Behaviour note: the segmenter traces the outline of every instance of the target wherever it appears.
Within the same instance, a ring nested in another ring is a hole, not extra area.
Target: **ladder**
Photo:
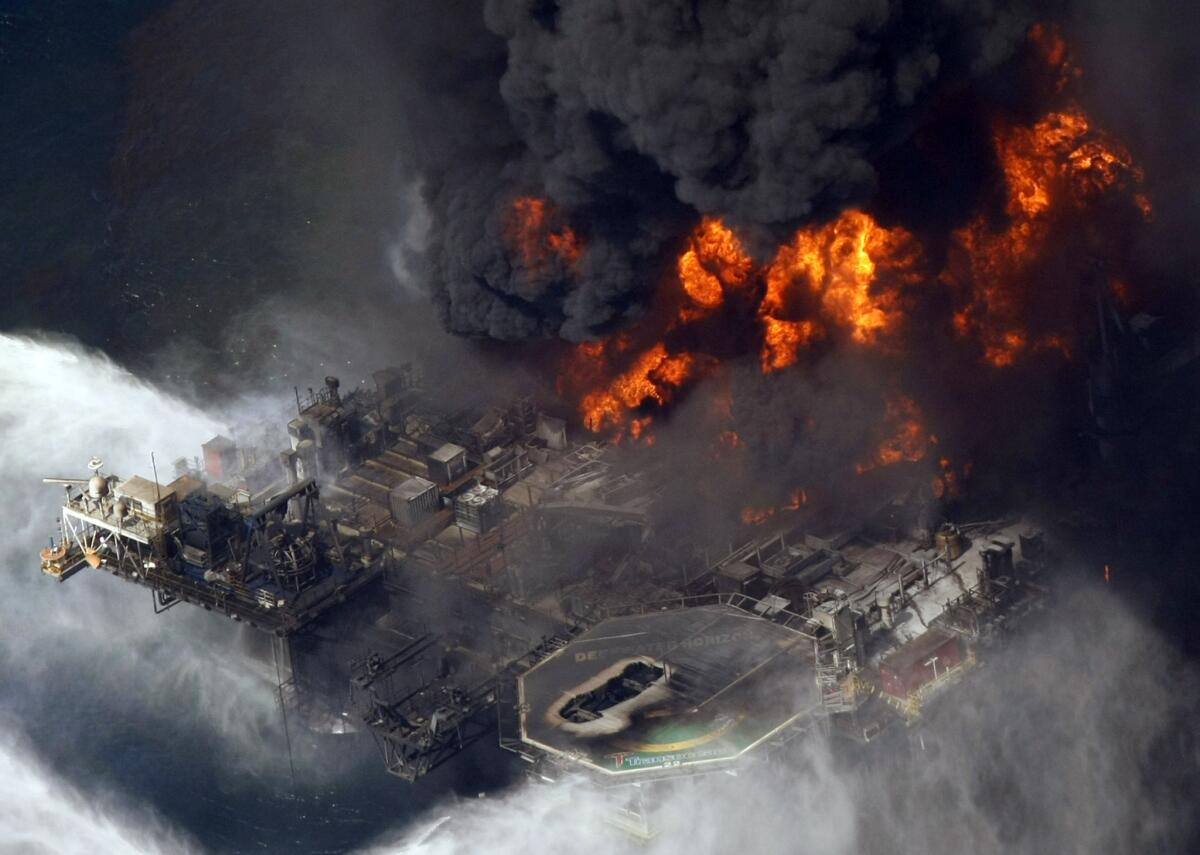
[[[852,711],[854,707],[843,688],[843,679],[845,671],[841,663],[845,661],[831,635],[827,633],[821,633],[814,641],[814,661],[817,686],[822,706],[827,713],[832,714]]]

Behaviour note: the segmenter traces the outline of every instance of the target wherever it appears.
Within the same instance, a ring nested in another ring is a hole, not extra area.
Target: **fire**
[[[740,518],[743,524],[756,526],[761,525],[774,516],[775,511],[775,507],[759,507],[749,506],[741,510]]]
[[[703,310],[715,309],[724,303],[726,289],[741,289],[748,283],[753,267],[753,262],[734,233],[717,218],[705,217],[690,239],[688,247],[678,260],[677,273],[686,295]]]
[[[942,456],[938,462],[940,474],[931,480],[931,489],[934,497],[938,499],[946,498],[950,499],[959,498],[963,492],[963,483],[970,475],[972,464],[968,463],[956,468],[949,457]]]
[[[884,225],[866,210],[848,209],[830,221],[802,226],[762,264],[752,259],[741,236],[717,216],[704,215],[692,231],[638,328],[581,346],[564,363],[559,389],[569,388],[588,430],[632,433],[631,421],[671,402],[733,346],[756,354],[762,374],[771,374],[814,358],[809,355],[839,341],[898,357],[917,324],[908,318],[913,307],[946,306],[949,328],[921,331],[932,342],[945,333],[966,344],[982,363],[1004,370],[1032,353],[1054,353],[1070,359],[1082,349],[1077,330],[1066,327],[1074,288],[1049,286],[1043,281],[1080,226],[1105,220],[1090,214],[1129,206],[1133,216],[1153,213],[1142,190],[1143,174],[1128,150],[1100,129],[1068,95],[1068,86],[1081,75],[1059,32],[1041,24],[1030,31],[1031,55],[1048,85],[1043,93],[1052,107],[1033,120],[1000,113],[992,117],[992,141],[1000,182],[991,196],[959,226],[927,246],[902,225]],[[528,267],[542,259],[574,265],[582,249],[576,236],[541,201],[524,197],[513,206],[521,225],[513,239]],[[883,437],[856,468],[859,472],[925,457],[932,442],[915,401],[900,395],[885,403]],[[1129,279],[1119,265],[1110,278],[1123,305],[1130,303]],[[950,493],[953,468],[943,470],[938,489]],[[1104,244],[1103,225],[1097,225],[1093,244]]]
[[[848,210],[832,223],[820,228],[802,230],[791,245],[782,249],[768,274],[769,302],[772,307],[786,299],[786,292],[799,276],[817,296],[828,318],[849,328],[853,339],[862,343],[871,343],[897,320],[898,309],[895,291],[873,289],[880,264],[895,268],[912,268],[920,252],[911,236],[903,229],[887,229],[879,226],[871,216],[859,210]]]
[[[549,210],[545,200],[530,196],[522,196],[513,201],[505,223],[505,237],[508,243],[517,253],[525,269],[540,274],[557,263],[573,269],[582,254],[582,245],[574,231],[567,224],[555,229],[550,221],[558,218]]]
[[[920,409],[912,399],[905,396],[896,396],[886,402],[884,424],[891,433],[878,444],[870,461],[857,464],[856,472],[860,475],[879,467],[888,466],[903,462],[916,462],[923,458],[934,440],[924,426]]]
[[[818,333],[817,325],[812,320],[791,321],[783,320],[767,315],[762,317],[763,325],[763,341],[760,356],[763,373],[769,373],[789,366],[797,361],[799,351],[809,343]]]
[[[674,353],[666,342],[668,333],[676,333],[726,307],[731,294],[743,302],[759,299],[754,314],[758,326],[760,367],[765,374],[793,365],[806,347],[832,329],[846,330],[853,341],[866,345],[873,344],[902,317],[896,286],[917,281],[916,267],[922,253],[907,230],[882,227],[866,212],[850,209],[831,222],[799,229],[791,243],[780,248],[770,265],[756,267],[737,235],[718,218],[704,217],[677,262],[676,269],[684,302],[663,313],[669,320],[656,342],[641,351],[613,380],[606,368],[616,348],[607,341],[580,344],[563,370],[577,381],[589,374],[599,382],[585,382],[581,408],[585,426],[594,432],[623,425],[626,412],[651,404],[666,404],[670,393],[692,379],[697,357],[689,351]],[[889,280],[886,288],[875,287],[884,272]]]
[[[650,402],[665,404],[671,397],[673,390],[681,387],[690,376],[696,361],[691,353],[670,354],[664,344],[658,343],[640,354],[629,369],[620,374],[604,387],[585,396],[581,406],[585,427],[594,432],[622,424],[626,413]]]
[[[745,525],[752,526],[762,525],[780,513],[799,510],[807,503],[808,499],[806,491],[798,488],[791,493],[787,504],[780,506],[748,506],[742,509],[740,513],[741,522]]]
[[[756,268],[734,232],[716,218],[704,217],[678,261],[676,269],[687,303],[670,312],[671,324],[661,335],[678,330],[725,307],[728,294],[761,295],[756,311],[760,341],[760,365],[764,374],[795,364],[805,348],[832,329],[846,330],[852,342],[874,346],[902,317],[898,287],[919,281],[920,246],[905,229],[881,227],[868,213],[850,209],[831,222],[799,229],[792,242],[780,248],[770,265]],[[594,431],[621,426],[626,413],[651,403],[661,405],[694,375],[695,357],[691,352],[673,353],[662,338],[644,350],[611,381],[605,369],[614,350],[608,341],[579,344],[563,372],[578,379],[589,374],[600,379],[583,395],[581,409],[585,426]],[[888,287],[877,287],[885,273]]]
[[[1082,70],[1074,64],[1066,42],[1055,26],[1036,22],[1029,30],[1029,40],[1036,54],[1045,66],[1051,70],[1054,76],[1053,87],[1056,92],[1062,92],[1074,81],[1082,76]]]
[[[686,292],[693,301],[703,308],[710,309],[721,305],[724,301],[721,281],[703,267],[695,250],[689,249],[680,258],[678,264],[678,274]]]
[[[790,243],[780,248],[765,274],[766,291],[759,309],[765,330],[761,361],[765,373],[794,364],[798,349],[809,343],[821,328],[811,319],[797,321],[780,319],[794,303],[815,302],[821,316],[830,325],[847,328],[854,342],[873,345],[901,316],[898,295],[895,289],[876,287],[881,268],[899,275],[898,282],[906,283],[916,281],[915,269],[920,257],[920,247],[905,229],[881,227],[868,213],[850,209],[829,224],[802,228]]]
[[[617,428],[612,438],[613,444],[620,444],[627,439],[630,445],[639,445],[649,447],[655,445],[656,437],[649,429],[653,422],[653,418],[649,415],[644,417],[631,419],[628,424]]]
[[[717,434],[715,439],[709,447],[707,453],[707,458],[712,461],[733,461],[739,453],[745,450],[746,446],[740,435],[735,430],[721,430]]]
[[[954,314],[954,328],[959,337],[977,336],[986,361],[996,367],[1010,366],[1024,351],[1056,350],[1068,355],[1074,350],[1065,330],[1034,334],[1022,322],[1032,298],[1029,274],[1050,247],[1054,226],[1108,199],[1126,196],[1146,220],[1153,215],[1152,205],[1140,189],[1145,177],[1126,148],[1095,127],[1080,106],[1070,102],[1060,109],[1050,110],[1030,126],[1000,118],[994,124],[993,143],[1005,182],[1004,223],[981,212],[952,236],[951,262],[941,278],[967,296],[967,304]],[[1078,75],[1060,35],[1052,28],[1036,25],[1029,38],[1048,67],[1058,75],[1055,90],[1060,93]]]
[[[1063,110],[1050,112],[1031,127],[1001,126],[997,129],[995,142],[1008,187],[1007,214],[1036,226],[1036,218],[1050,210],[1055,185],[1067,184],[1058,190],[1068,192],[1070,204],[1078,205],[1112,189],[1123,190],[1143,182],[1143,173],[1123,146],[1093,128],[1087,116],[1078,106],[1072,105]]]
[[[611,351],[621,350],[619,336],[596,341],[586,341],[575,345],[560,365],[556,380],[556,387],[560,396],[573,397],[582,394],[581,390],[591,390],[605,383],[611,374],[609,364]]]

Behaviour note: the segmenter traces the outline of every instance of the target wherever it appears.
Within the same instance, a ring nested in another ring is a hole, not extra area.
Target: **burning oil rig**
[[[797,514],[795,521],[718,552],[665,540],[651,522],[658,493],[655,475],[617,445],[570,441],[566,423],[524,398],[477,410],[449,412],[423,390],[416,367],[383,370],[344,395],[336,378],[296,399],[284,450],[271,454],[219,435],[204,445],[201,458],[175,460],[172,481],[110,475],[95,458],[87,478],[46,478],[66,488],[58,534],[41,553],[42,571],[61,582],[89,568],[150,588],[158,612],[185,602],[261,630],[271,639],[284,714],[373,731],[390,773],[412,782],[489,735],[544,779],[574,769],[610,783],[654,780],[731,766],[749,752],[768,751],[815,727],[861,745],[919,724],[923,709],[987,657],[988,646],[1042,599],[1051,558],[1044,535],[1027,521],[1004,519],[956,525],[935,518],[911,493],[886,503],[866,524],[843,530]]]

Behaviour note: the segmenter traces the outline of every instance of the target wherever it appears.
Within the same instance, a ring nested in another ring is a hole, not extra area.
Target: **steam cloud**
[[[452,332],[509,339],[546,335],[583,339],[637,311],[661,272],[662,255],[702,213],[718,213],[740,226],[778,234],[821,211],[862,197],[875,185],[872,158],[905,134],[909,122],[937,86],[987,70],[1008,56],[1029,23],[1023,9],[980,2],[906,4],[774,2],[514,2],[490,0],[481,29],[475,4],[459,4],[459,21],[413,23],[423,34],[422,98],[410,107],[418,137],[413,149],[431,217],[427,256],[434,296]],[[515,261],[506,240],[511,203],[522,194],[546,195],[557,209],[553,216],[583,228],[584,251],[575,268]]]
[[[1091,592],[1078,597],[1056,618],[994,659],[910,764],[890,769],[848,769],[835,762],[820,742],[809,743],[786,765],[749,764],[736,778],[717,775],[685,783],[659,805],[662,834],[645,852],[722,851],[748,846],[764,851],[897,852],[1180,851],[1191,833],[1187,797],[1199,754],[1187,722],[1197,709],[1196,676],[1158,636],[1111,596]],[[8,685],[36,692],[40,674],[84,674],[104,687],[117,717],[194,708],[197,730],[221,737],[210,744],[223,747],[231,734],[249,734],[220,753],[224,761],[241,756],[274,710],[267,683],[245,676],[245,662],[229,662],[223,671],[205,645],[159,644],[163,629],[191,617],[183,611],[157,618],[129,607],[125,588],[97,578],[92,586],[49,586],[27,572],[30,547],[54,512],[53,491],[37,482],[46,471],[72,472],[102,438],[114,470],[135,472],[146,448],[187,452],[218,426],[210,418],[144,384],[104,358],[65,344],[7,337],[1,339],[5,466],[12,479],[5,509],[20,534],[5,541],[4,615],[8,641],[1,664]],[[374,852],[544,851],[557,846],[579,851],[618,851],[629,844],[609,828],[606,796],[580,780],[552,786],[524,785],[500,796],[440,808],[376,844]],[[64,851],[180,851],[191,844],[154,817],[96,796],[48,818],[28,796],[53,790],[57,798],[77,799],[72,788],[34,760],[7,723],[0,763],[12,792],[4,812],[5,846]],[[46,414],[61,415],[71,426],[65,436],[44,430]],[[198,612],[183,630],[189,635],[202,634],[211,617]],[[61,597],[86,597],[88,610],[56,608]]]
[[[86,796],[31,757],[27,749],[6,732],[0,732],[0,852],[27,855],[89,855],[97,853],[134,853],[141,855],[199,852],[194,844],[178,833],[165,827],[158,818],[110,804],[111,798]]]
[[[405,785],[386,777],[371,741],[348,736],[314,740],[304,724],[292,718],[290,737],[299,776],[292,783],[271,659],[250,652],[258,633],[189,606],[154,615],[147,591],[89,570],[58,586],[37,571],[37,551],[55,531],[61,489],[40,483],[44,475],[79,477],[93,455],[102,454],[107,473],[151,476],[149,452],[156,452],[160,479],[169,479],[174,457],[189,456],[226,425],[278,424],[285,409],[252,392],[221,407],[219,418],[132,374],[102,354],[64,337],[0,335],[0,466],[7,475],[0,511],[7,527],[0,541],[0,776],[0,852],[172,852],[271,846],[299,852],[307,845],[325,852],[354,845],[380,826],[431,802],[453,779],[432,775],[424,794],[407,794],[404,809],[391,800]],[[328,360],[359,352],[287,340],[284,367],[309,377],[348,367]],[[157,353],[157,372],[172,377],[173,391],[191,391],[184,352]],[[357,802],[356,822],[343,822],[345,801]],[[309,318],[298,330],[313,332],[316,324]],[[177,826],[200,838],[185,841]]]
[[[146,840],[164,838],[161,828],[129,836],[114,816],[137,814],[117,806],[119,798],[76,795],[71,787],[101,787],[91,767],[101,744],[131,729],[152,728],[188,734],[185,744],[204,743],[208,755],[231,768],[268,776],[282,773],[274,679],[241,652],[225,627],[203,612],[182,609],[155,617],[146,593],[90,572],[58,587],[36,571],[36,551],[54,531],[59,491],[41,483],[42,476],[78,477],[93,454],[103,453],[106,472],[149,475],[149,450],[158,452],[160,476],[168,474],[173,456],[192,453],[221,426],[213,418],[141,381],[101,355],[62,341],[0,335],[0,467],[7,475],[0,508],[7,530],[0,547],[0,623],[5,629],[0,653],[0,711],[0,770],[5,808],[0,809],[0,851],[153,851]],[[46,761],[70,774],[70,785],[29,756],[36,746],[52,755]],[[164,851],[180,851],[184,844],[163,839]],[[27,740],[19,736],[17,721],[34,731]],[[92,711],[80,719],[66,712],[82,708]]]
[[[825,743],[814,737],[784,763],[749,762],[734,778],[721,773],[686,781],[671,790],[648,788],[644,800],[656,811],[659,836],[643,846],[611,828],[612,795],[582,780],[526,785],[497,798],[466,802],[436,810],[397,839],[380,841],[373,854],[560,851],[587,852],[637,851],[666,855],[694,852],[946,853],[1003,853],[1184,852],[1195,830],[1190,807],[1199,750],[1190,722],[1200,699],[1196,675],[1160,637],[1110,594],[1087,589],[983,665],[976,681],[964,686],[904,761],[890,762],[882,749],[867,763],[852,768],[833,759]]]

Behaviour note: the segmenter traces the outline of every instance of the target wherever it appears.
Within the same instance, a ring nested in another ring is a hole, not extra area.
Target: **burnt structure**
[[[375,736],[389,773],[412,782],[482,738],[494,738],[543,778],[572,767],[611,783],[652,780],[729,767],[749,753],[778,749],[798,734],[817,728],[865,746],[885,731],[918,726],[925,706],[972,670],[1002,633],[1041,599],[1052,553],[1038,529],[1018,519],[930,527],[931,508],[913,492],[890,502],[862,527],[839,529],[803,513],[733,549],[672,542],[652,526],[658,479],[615,444],[569,442],[564,423],[523,398],[475,411],[448,411],[422,389],[416,368],[404,365],[344,391],[336,377],[301,396],[274,450],[218,436],[203,447],[203,464],[178,461],[172,482],[106,475],[97,459],[88,478],[46,479],[65,486],[59,534],[41,554],[43,572],[61,581],[90,568],[151,588],[156,610],[188,602],[270,633],[284,712],[316,729],[367,729]]]
[[[94,459],[90,479],[45,478],[66,487],[57,539],[41,553],[43,572],[63,581],[86,567],[103,570],[152,589],[156,609],[165,610],[183,601],[219,612],[284,637],[304,628],[331,606],[341,602],[378,577],[388,559],[369,540],[339,532],[338,526],[320,511],[319,489],[312,479],[301,480],[275,492],[242,498],[185,474],[165,485],[136,476],[125,480],[101,473],[102,461]]]

